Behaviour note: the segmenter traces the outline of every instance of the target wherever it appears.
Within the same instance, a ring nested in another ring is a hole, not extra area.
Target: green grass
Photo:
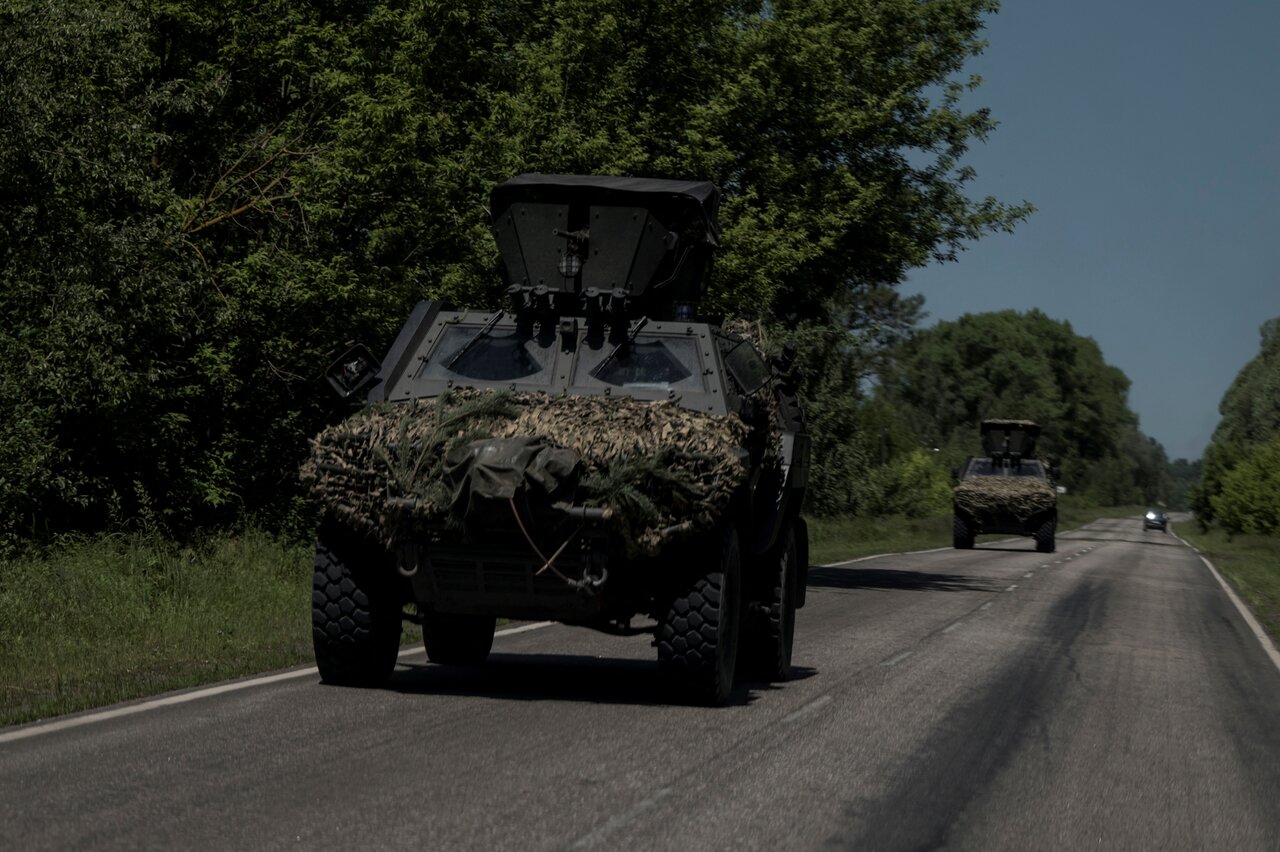
[[[1194,523],[1178,525],[1176,532],[1197,547],[1229,581],[1247,603],[1274,640],[1280,643],[1280,536],[1240,535],[1231,536],[1217,529],[1202,533]]]
[[[890,517],[886,518],[808,518],[810,539],[810,563],[825,564],[877,554],[951,546],[952,540],[952,515],[948,514],[921,518]],[[1074,529],[1101,518],[1114,517],[1138,517],[1146,508],[1141,506],[1103,507],[1083,505],[1069,498],[1059,500],[1059,532]],[[995,541],[1009,536],[982,536],[980,540]]]
[[[947,546],[951,545],[952,517],[948,514],[917,519],[901,517],[877,518],[808,518],[810,546],[810,563],[814,565],[827,564],[875,554]]]
[[[306,662],[312,658],[310,631],[310,547],[284,544],[261,533],[214,539],[198,547],[178,547],[143,537],[112,536],[71,543],[45,554],[0,561],[0,725],[12,724]]]

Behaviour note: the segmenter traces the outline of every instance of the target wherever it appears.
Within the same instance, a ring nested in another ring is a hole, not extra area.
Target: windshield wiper
[[[456,363],[478,342],[491,331],[506,313],[500,309],[450,360],[445,366],[445,369],[451,370]]]
[[[633,343],[640,330],[646,326],[649,320],[647,316],[642,316],[630,330],[626,338],[618,343],[608,354],[589,374],[598,379],[603,371],[620,352]]]

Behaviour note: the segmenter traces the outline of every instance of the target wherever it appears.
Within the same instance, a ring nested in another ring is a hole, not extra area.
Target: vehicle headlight
[[[1149,520],[1153,520],[1157,517],[1156,516],[1154,512],[1148,512],[1145,517]]]

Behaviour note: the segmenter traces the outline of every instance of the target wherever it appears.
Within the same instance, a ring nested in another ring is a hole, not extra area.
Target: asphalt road
[[[450,672],[411,656],[383,691],[324,687],[310,674],[0,743],[0,845],[10,849],[590,849],[1280,849],[1280,674],[1208,569],[1170,534],[1140,531],[1137,519],[1105,521],[1060,537],[1056,555],[1036,554],[1027,538],[977,548],[885,557],[812,572],[808,606],[800,613],[795,657],[800,676],[784,685],[740,684],[730,707],[715,709],[662,704],[649,642],[551,625],[499,637],[487,669]]]

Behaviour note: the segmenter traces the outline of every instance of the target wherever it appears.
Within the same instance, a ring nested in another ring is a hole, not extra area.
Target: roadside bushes
[[[1217,520],[1225,530],[1232,533],[1275,534],[1280,531],[1280,437],[1276,437],[1261,446],[1238,463],[1220,479],[1220,492],[1209,497]]]
[[[951,488],[949,478],[938,462],[934,454],[923,449],[915,449],[885,464],[870,468],[865,478],[856,485],[860,514],[874,516],[900,515],[911,518],[921,518],[946,512],[950,506]]]

